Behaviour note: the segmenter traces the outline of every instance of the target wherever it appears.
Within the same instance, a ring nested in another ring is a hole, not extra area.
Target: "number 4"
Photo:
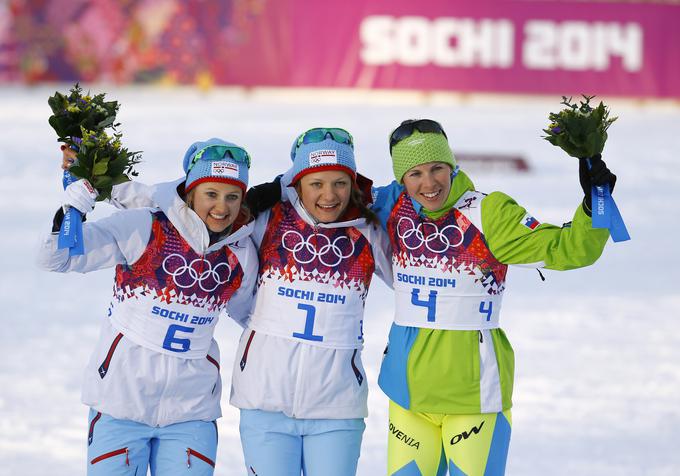
[[[487,319],[486,317],[487,322],[490,321],[492,313],[493,306],[493,302],[492,301],[488,301],[488,308],[485,308],[485,305],[486,301],[482,301],[481,303],[480,301],[479,311],[480,313],[485,314],[487,315]]]
[[[413,287],[411,295],[411,303],[416,306],[426,307],[428,311],[427,316],[427,322],[434,322],[436,317],[436,306],[437,290],[432,290],[429,292],[428,301],[420,300],[419,295],[419,289]]]

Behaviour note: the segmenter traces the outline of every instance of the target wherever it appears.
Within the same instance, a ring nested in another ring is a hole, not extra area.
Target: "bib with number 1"
[[[301,219],[291,204],[286,202],[276,205],[272,210],[263,242],[260,247],[260,267],[255,308],[249,324],[252,329],[266,333],[315,345],[334,348],[357,348],[363,344],[363,318],[364,302],[375,266],[371,246],[366,237],[355,227],[315,228]]]

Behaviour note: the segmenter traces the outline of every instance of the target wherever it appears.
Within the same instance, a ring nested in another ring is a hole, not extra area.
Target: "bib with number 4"
[[[399,198],[388,220],[388,231],[393,249],[393,264],[395,299],[395,323],[406,326],[456,330],[490,329],[499,327],[499,315],[507,270],[507,266],[497,261],[489,249],[479,228],[457,207],[465,204],[469,209],[473,192],[467,192],[446,215],[436,220],[421,217],[416,211],[410,198],[404,192]]]

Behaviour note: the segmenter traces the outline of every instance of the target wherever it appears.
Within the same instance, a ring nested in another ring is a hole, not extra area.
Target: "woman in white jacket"
[[[257,217],[252,237],[261,257],[254,310],[240,340],[233,372],[231,404],[241,409],[240,430],[247,472],[251,476],[351,476],[356,471],[367,408],[367,384],[361,360],[364,303],[374,272],[390,285],[392,281],[389,241],[366,206],[361,189],[370,197],[370,181],[357,175],[351,135],[344,130],[332,128],[315,128],[299,136],[292,149],[293,166],[282,178],[282,199],[273,208]]]
[[[86,272],[116,266],[113,299],[103,319],[99,342],[85,372],[82,399],[90,408],[88,443],[88,475],[145,474],[149,466],[153,475],[213,475],[217,442],[215,419],[221,416],[220,401],[219,348],[212,335],[220,313],[226,311],[244,326],[250,306],[257,268],[257,255],[249,237],[252,230],[247,209],[242,205],[248,179],[249,157],[244,149],[219,139],[193,143],[184,157],[185,179],[177,183],[161,184],[154,188],[152,198],[158,208],[125,210],[83,226],[84,255],[69,257],[68,250],[57,249],[58,218],[52,233],[44,239],[39,255],[39,263],[45,270]],[[68,205],[79,207],[79,200],[72,200]]]

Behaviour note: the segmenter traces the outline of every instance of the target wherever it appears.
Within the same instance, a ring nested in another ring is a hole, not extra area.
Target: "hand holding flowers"
[[[572,98],[562,97],[561,104],[568,106],[557,113],[549,113],[550,126],[542,131],[548,134],[543,138],[553,145],[560,147],[572,157],[581,158],[589,158],[602,153],[606,141],[608,137],[607,130],[618,117],[609,118],[609,108],[602,102],[595,108],[591,108],[590,101],[594,96],[583,95],[584,101],[580,101],[579,104],[571,103]]]
[[[82,94],[82,89],[77,83],[67,96],[57,92],[47,100],[53,112],[48,121],[58,135],[58,141],[63,142],[77,153],[73,164],[68,171],[76,177],[88,180],[99,193],[98,201],[104,200],[110,197],[112,186],[130,180],[130,176],[138,176],[133,166],[140,162],[140,152],[129,152],[121,143],[122,134],[114,131],[120,124],[115,122],[119,106],[118,101],[104,101],[105,93],[92,96]],[[105,130],[110,128],[115,132],[111,136]]]
[[[564,150],[569,155],[580,159],[579,170],[580,181],[585,193],[584,208],[588,214],[592,214],[593,228],[608,228],[614,242],[630,240],[623,220],[611,195],[616,179],[603,162],[601,155],[608,137],[607,130],[618,117],[609,117],[609,109],[602,101],[594,109],[589,102],[595,97],[583,95],[584,100],[577,104],[571,102],[572,98],[562,97],[562,104],[567,107],[557,113],[549,113],[550,125],[542,131],[547,134],[543,138],[552,144]]]
[[[86,179],[98,193],[97,200],[101,201],[110,197],[113,186],[130,180],[130,176],[137,176],[133,166],[140,162],[140,152],[129,152],[121,143],[122,134],[114,131],[120,124],[115,122],[119,106],[118,101],[104,101],[105,93],[93,96],[83,94],[82,88],[76,83],[67,96],[57,92],[47,100],[53,114],[49,117],[49,123],[57,133],[58,140],[75,152],[74,163],[63,172],[63,188],[79,179]],[[68,248],[71,256],[83,254],[82,241],[82,215],[72,208],[65,215],[60,232],[59,241],[59,248]],[[114,132],[110,135],[105,131],[110,128]]]

